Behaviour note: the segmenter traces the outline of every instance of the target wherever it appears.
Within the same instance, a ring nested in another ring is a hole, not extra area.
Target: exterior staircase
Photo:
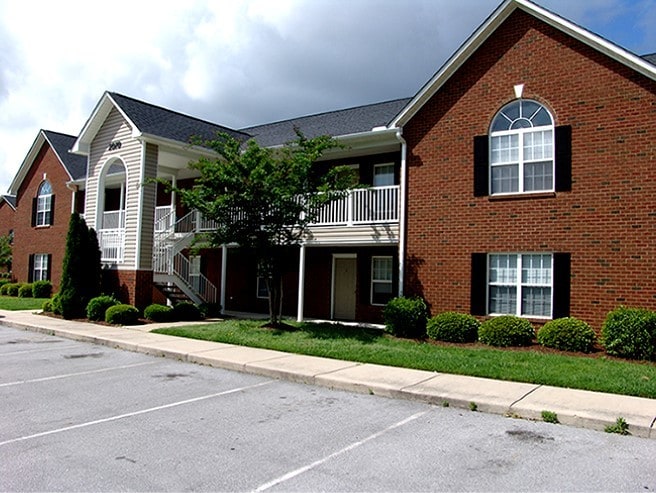
[[[203,222],[198,211],[193,211],[176,221],[174,211],[170,208],[168,213],[158,213],[156,218],[153,251],[154,286],[173,304],[183,301],[190,301],[197,304],[217,302],[217,288],[202,274],[192,272],[190,260],[181,252],[191,245],[196,233],[209,226]]]

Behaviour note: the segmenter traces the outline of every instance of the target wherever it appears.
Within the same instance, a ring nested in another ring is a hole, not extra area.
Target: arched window
[[[555,154],[554,149],[554,125],[552,117],[546,108],[535,101],[518,99],[503,107],[492,120],[489,138],[490,194],[503,194],[548,191],[554,191]]]
[[[53,207],[54,197],[51,185],[49,181],[45,180],[40,185],[37,196],[35,200],[33,212],[34,222],[33,220],[35,226],[44,226],[53,224]]]

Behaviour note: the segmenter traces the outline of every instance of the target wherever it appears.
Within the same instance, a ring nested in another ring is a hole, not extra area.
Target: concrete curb
[[[473,377],[344,361],[177,337],[151,333],[158,325],[150,325],[146,328],[109,327],[85,322],[74,322],[47,318],[33,313],[0,311],[0,325],[57,336],[64,338],[219,368],[243,372],[301,383],[393,398],[419,401],[438,406],[448,406],[532,420],[542,420],[542,410],[556,413],[559,423],[570,426],[600,430],[615,423],[618,417],[623,417],[629,425],[631,435],[647,438],[656,438],[656,400],[651,399]],[[172,324],[158,324],[163,327]]]

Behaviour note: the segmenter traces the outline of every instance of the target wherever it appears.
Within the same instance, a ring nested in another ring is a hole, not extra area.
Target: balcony
[[[97,233],[98,240],[101,252],[101,262],[118,263],[122,262],[124,258],[125,242],[125,210],[117,210],[115,211],[107,211],[103,213],[101,220],[101,225]]]
[[[398,223],[399,217],[399,185],[352,190],[344,197],[327,204],[321,208],[316,219],[310,226],[350,226],[367,224]]]

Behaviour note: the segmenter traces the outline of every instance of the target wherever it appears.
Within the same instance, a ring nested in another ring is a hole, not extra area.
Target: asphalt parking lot
[[[0,326],[0,491],[367,491],[504,490],[656,491],[656,440],[627,437],[367,395],[349,393],[195,365]]]

